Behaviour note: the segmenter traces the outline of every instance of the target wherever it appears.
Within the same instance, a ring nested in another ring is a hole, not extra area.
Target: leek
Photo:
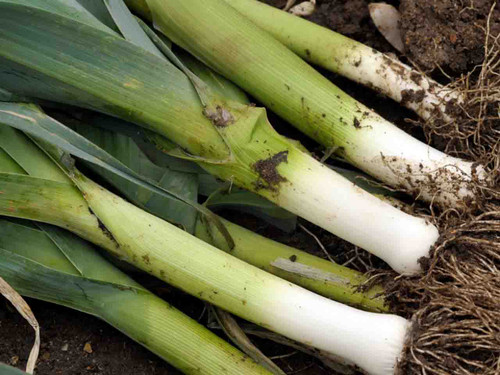
[[[230,373],[267,374],[265,370],[220,338],[167,303],[158,298],[117,269],[98,254],[92,246],[68,232],[46,225],[39,226],[12,222],[0,218],[0,276],[4,278],[23,295],[70,307],[99,317],[107,322],[187,374],[211,374]],[[38,148],[21,133],[0,125],[0,146],[3,153],[0,157],[0,171],[15,178],[28,174],[37,178],[39,190],[32,195],[24,195],[26,205],[33,205],[46,213],[50,210],[50,202],[45,206],[37,206],[36,201],[41,201],[36,193],[43,194],[44,184],[54,183],[50,196],[55,200],[68,194],[68,200],[62,204],[63,210],[76,205],[83,225],[88,234],[86,215],[81,215],[88,207],[59,168]],[[0,183],[0,192],[5,195],[4,184]],[[58,222],[48,214],[46,221]],[[9,203],[8,212],[15,213]],[[10,160],[10,164],[2,163],[1,160]],[[70,229],[75,227],[65,226]]]
[[[405,338],[410,328],[410,323],[399,316],[364,312],[324,298],[252,266],[192,236],[175,226],[145,212],[99,186],[69,166],[70,179],[77,185],[77,189],[69,182],[61,182],[13,173],[0,173],[0,214],[39,221],[70,229],[81,236],[103,247],[114,255],[159,278],[191,294],[218,306],[236,315],[293,339],[335,354],[373,374],[392,374],[403,349]]]
[[[158,28],[174,42],[190,52],[202,61],[243,88],[297,128],[329,149],[333,149],[350,163],[394,187],[401,188],[426,200],[446,206],[460,206],[474,197],[473,178],[484,176],[483,169],[468,162],[447,155],[413,138],[343,92],[299,58],[282,44],[222,0],[128,0],[128,4],[139,12],[144,10],[144,3],[149,7],[149,14]]]
[[[454,91],[442,86],[432,79],[394,58],[382,53],[333,31],[265,4],[256,0],[225,0],[228,4],[274,37],[302,58],[308,61],[373,89],[391,98],[417,113],[422,119],[427,120],[438,115],[442,115],[444,119],[448,120],[446,104],[460,101],[460,96]],[[419,99],[412,99],[412,94]]]
[[[186,374],[270,374],[226,342],[192,319],[148,291],[117,269],[97,253],[91,245],[66,231],[46,225],[37,226],[22,222],[13,222],[0,218],[0,276],[7,280],[17,291],[26,296],[66,306],[99,317],[148,349],[167,361]]]
[[[385,301],[385,296],[383,288],[376,285],[363,292],[363,284],[367,282],[367,277],[353,270],[279,243],[258,235],[229,221],[221,219],[235,243],[234,247],[229,253],[233,256],[300,286],[337,301],[370,311],[381,312],[388,312],[388,306]],[[199,238],[208,242],[215,239],[211,236],[203,222],[198,221],[195,234]],[[222,238],[216,240],[220,247],[224,243]]]
[[[224,225],[233,241],[234,245],[230,250],[227,246],[225,238],[213,231],[206,221],[198,217],[194,233],[197,237],[222,249],[227,251],[232,255],[246,262],[317,293],[343,303],[370,311],[388,311],[383,288],[376,285],[364,291],[368,278],[358,272],[331,262],[260,236],[225,219],[219,218]],[[146,158],[131,139],[126,136],[94,127],[86,123],[76,125],[77,131],[96,143],[131,168],[147,177],[165,179],[167,169],[155,166]],[[141,194],[139,187],[129,189],[122,179],[100,168],[93,168],[102,178],[111,184],[136,205],[143,207],[149,212],[162,218],[169,219],[173,216],[171,206],[155,200],[156,206],[146,202],[151,202],[150,194]],[[206,204],[209,208],[213,206],[209,200]],[[102,117],[93,122],[104,122]]]
[[[397,272],[409,274],[420,272],[419,258],[425,257],[438,237],[438,230],[423,219],[407,215],[358,188],[314,159],[287,139],[278,135],[269,124],[264,109],[241,104],[215,96],[212,102],[203,109],[198,92],[194,89],[191,81],[176,67],[160,58],[126,41],[105,26],[95,27],[92,22],[85,22],[91,15],[80,12],[77,20],[66,15],[77,10],[58,0],[47,2],[36,0],[28,4],[20,0],[2,0],[0,6],[0,81],[5,88],[13,93],[86,107],[123,118],[166,136],[169,140],[161,139],[166,150],[195,161],[212,174],[256,193],[384,259]],[[23,120],[26,126],[35,125],[39,120],[28,113],[24,119],[12,114],[8,104],[3,104],[2,114]],[[61,11],[47,8],[48,4],[60,7]],[[29,14],[30,23],[25,22]]]

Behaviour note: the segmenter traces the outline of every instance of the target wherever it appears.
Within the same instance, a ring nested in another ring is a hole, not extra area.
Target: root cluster
[[[461,93],[461,100],[449,103],[445,113],[451,117],[444,121],[442,114],[437,111],[434,117],[422,125],[428,138],[448,154],[476,161],[488,166],[490,170],[499,172],[500,164],[500,34],[494,35],[490,34],[490,18],[485,25],[484,62],[459,79],[450,84],[450,88]],[[492,15],[495,6],[500,6],[495,4],[491,9],[490,16]]]
[[[436,118],[424,125],[425,133],[435,142],[441,142],[440,148],[451,154],[486,165],[490,176],[488,184],[477,187],[482,199],[477,207],[468,207],[465,211],[450,210],[436,214],[434,218],[443,234],[428,260],[424,264],[425,272],[420,277],[398,278],[389,287],[395,311],[412,319],[414,323],[414,330],[408,341],[406,352],[399,369],[401,374],[482,374],[487,375],[500,374],[500,35],[492,36],[486,26],[485,59],[483,64],[454,83],[453,87],[462,92],[464,100],[460,103],[454,103],[447,113],[453,113],[453,120],[446,122]]]
[[[423,276],[412,278],[400,278],[391,287],[391,297],[398,301],[394,308],[401,314],[413,317],[414,329],[409,339],[404,361],[399,371],[403,374],[500,374],[500,206],[497,210],[484,213],[473,218],[458,226],[451,225],[442,237],[440,245],[435,248]]]

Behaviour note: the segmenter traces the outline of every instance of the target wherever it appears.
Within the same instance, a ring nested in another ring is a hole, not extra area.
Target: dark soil
[[[422,68],[429,71],[433,70],[438,66],[447,71],[458,73],[464,72],[481,63],[484,56],[484,31],[491,8],[495,0],[401,0],[400,10],[402,15],[401,28],[407,55]],[[498,35],[500,31],[500,8],[496,7],[490,18],[490,31],[492,36]]]
[[[99,319],[68,309],[29,299],[28,302],[34,311],[42,330],[42,346],[36,374],[42,375],[57,374],[148,375],[180,374],[176,370]],[[483,26],[492,1],[474,0],[475,9],[464,10],[469,2],[458,0],[402,0],[386,1],[401,8],[403,15],[403,27],[408,55],[424,69],[433,69],[436,63],[452,71],[461,71],[481,61],[482,39],[477,31],[478,24]],[[396,52],[375,29],[368,12],[368,0],[318,0],[318,10],[310,19],[314,21],[384,52]],[[0,298],[0,361],[13,364],[21,368],[25,365],[33,339],[33,333],[28,324]],[[396,104],[334,74],[323,72],[345,91],[414,135],[423,139],[423,134],[420,129],[408,124],[404,119],[414,116]],[[239,213],[225,212],[224,216],[265,236],[323,257],[324,253],[310,235],[299,229],[292,233],[285,233],[252,216]],[[349,262],[349,266],[363,271],[368,269],[385,267],[384,263],[371,257],[342,240],[308,223],[300,222],[316,235],[333,258],[340,263]],[[204,307],[201,302],[145,277],[139,280],[154,292],[195,318],[199,317]],[[325,375],[336,373],[325,369],[317,360],[298,353],[275,360],[286,372],[301,375]],[[323,150],[288,126],[283,126],[277,117],[270,113],[270,120],[280,133],[299,140],[319,155]],[[260,348],[271,357],[294,353],[294,350],[257,339]],[[282,7],[287,0],[267,0],[267,2]],[[85,343],[91,343],[92,353],[84,352]],[[500,15],[496,14],[495,28],[500,24]],[[206,316],[201,322],[206,323]]]
[[[372,47],[383,52],[392,52],[396,51],[392,47],[382,36],[377,30],[371,20],[368,9],[369,0],[317,0],[317,11],[307,19],[329,28]],[[282,8],[286,4],[286,0],[264,0],[263,2]],[[398,6],[399,0],[388,0],[384,2]],[[303,1],[301,0],[296,3]]]
[[[134,374],[163,375],[176,375],[180,373],[148,351],[123,335],[104,322],[92,316],[62,307],[34,300],[28,299],[28,303],[32,309],[41,327],[41,347],[39,359],[37,363],[36,374],[43,375],[69,375],[92,374],[121,375]],[[0,361],[9,364],[24,368],[34,339],[34,331],[18,313],[1,299],[0,307]],[[87,342],[90,346],[92,354],[83,350]]]

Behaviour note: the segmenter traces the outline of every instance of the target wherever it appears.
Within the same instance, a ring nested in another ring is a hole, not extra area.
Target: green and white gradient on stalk
[[[111,233],[119,245],[120,257],[134,264],[144,270],[189,293],[195,295],[250,321],[295,340],[338,355],[374,374],[392,373],[396,360],[401,354],[409,324],[406,320],[397,316],[364,312],[327,299],[249,265],[219,250],[174,226],[133,206],[81,176],[77,183],[92,210]]]
[[[475,169],[471,163],[447,155],[415,139],[339,89],[269,34],[256,25],[223,0],[127,0],[128,5],[143,12],[146,3],[156,27],[176,43],[190,52],[202,61],[243,88],[300,130],[326,147],[335,149],[349,162],[373,176],[395,187],[403,188],[426,200],[446,206],[462,205],[464,198],[473,198],[471,182],[475,174],[483,178],[483,168]],[[375,62],[381,63],[380,58],[375,53]],[[370,78],[375,72],[365,77]],[[370,65],[370,57],[366,63]]]
[[[455,100],[461,100],[460,96],[454,91],[439,84],[430,78],[400,61],[331,30],[256,0],[224,0],[232,7],[258,26],[266,31],[302,58],[314,64],[330,70],[341,75],[371,88],[393,99],[398,102],[402,102],[402,93],[406,91],[418,93],[423,96],[421,101],[407,101],[402,104],[414,111],[423,119],[428,120],[439,111],[446,117],[446,103]]]

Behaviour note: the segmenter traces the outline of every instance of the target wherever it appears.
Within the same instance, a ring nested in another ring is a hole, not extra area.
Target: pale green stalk
[[[388,312],[389,308],[385,301],[385,291],[380,285],[371,286],[368,290],[363,290],[363,284],[367,282],[367,277],[358,272],[277,242],[267,239],[231,222],[221,218],[222,221],[233,239],[235,246],[228,253],[246,262],[317,293],[343,303],[369,311],[382,312]],[[213,241],[223,246],[224,242],[222,238],[214,238],[217,234],[208,230],[202,221],[198,221],[195,234],[199,238],[208,242]]]
[[[268,5],[256,0],[224,0],[231,6],[258,26],[266,31],[302,58],[312,63],[332,71],[371,88],[391,98],[412,110],[426,120],[439,115],[443,116],[444,120],[449,120],[447,113],[446,103],[456,101],[461,99],[457,92],[442,86],[424,74],[402,63],[397,59],[381,53],[365,45],[326,28]]]
[[[65,231],[44,225],[42,229],[22,223],[16,223],[0,218],[0,276],[12,285],[22,295],[66,306],[99,317],[111,325],[156,354],[186,374],[270,374],[242,353],[198,323],[142,287],[105,260],[89,244]]]
[[[470,198],[474,195],[471,181],[476,172],[476,168],[473,164],[447,155],[415,139],[339,89],[282,44],[222,0],[128,0],[129,5],[141,11],[147,3],[155,26],[177,44],[186,49],[205,63],[243,88],[297,128],[329,149],[333,149],[349,162],[373,176],[397,188],[403,188],[423,199],[447,206],[464,205],[464,198]],[[482,169],[478,167],[477,174],[482,177]]]

